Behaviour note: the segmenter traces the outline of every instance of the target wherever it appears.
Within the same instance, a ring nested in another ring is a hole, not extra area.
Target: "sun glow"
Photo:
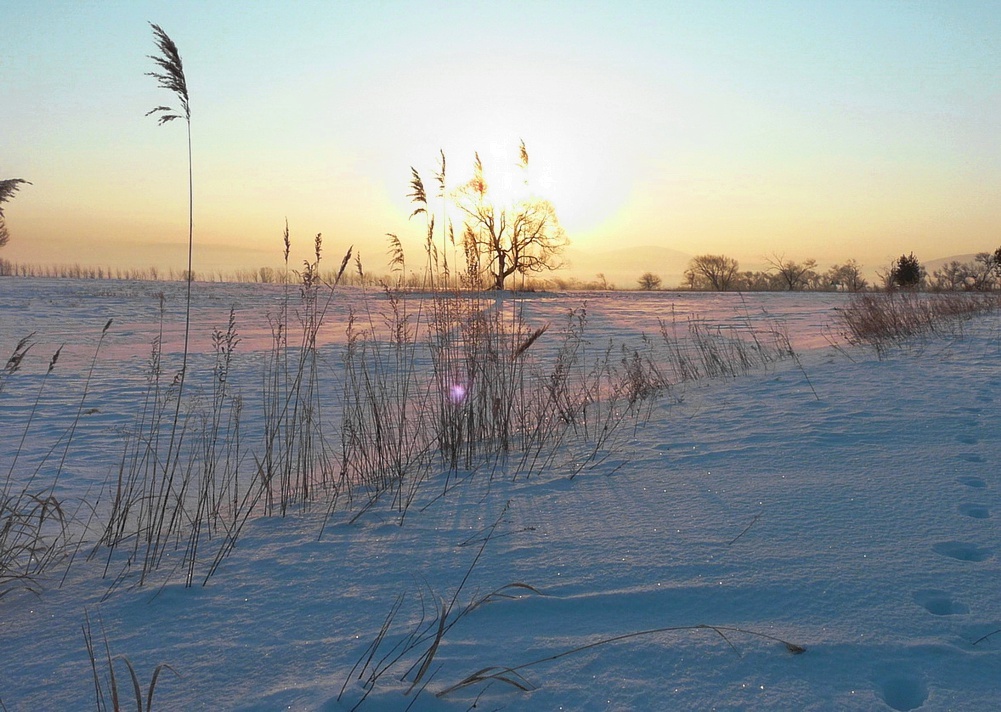
[[[651,154],[650,148],[641,144],[640,131],[622,122],[635,83],[608,69],[559,63],[546,66],[545,83],[540,85],[539,64],[505,57],[494,64],[502,69],[485,79],[483,66],[494,66],[487,58],[477,66],[456,66],[453,60],[433,59],[385,74],[364,86],[350,86],[350,91],[359,93],[358,104],[370,107],[367,124],[351,127],[359,136],[378,135],[379,154],[360,153],[357,160],[362,164],[378,163],[388,194],[399,206],[399,215],[409,216],[412,210],[403,187],[412,165],[423,177],[429,200],[438,193],[433,177],[438,170],[441,152],[445,153],[447,185],[451,191],[472,179],[475,154],[479,154],[493,201],[507,205],[526,195],[550,201],[572,242],[617,218],[633,193],[633,184],[640,174],[632,157]],[[428,106],[427,96],[445,97],[438,109],[409,115],[405,126],[395,120],[401,106]],[[527,171],[519,167],[519,146],[523,140],[530,158]],[[634,107],[625,116],[630,120],[639,113]],[[450,102],[447,97],[462,97],[461,101]],[[389,164],[384,157],[393,156],[396,160]]]
[[[630,194],[629,180],[614,181],[611,185],[603,178],[617,173],[612,162],[597,156],[584,157],[581,151],[574,151],[567,138],[550,141],[524,139],[529,162],[526,167],[519,159],[521,139],[514,131],[498,132],[476,144],[472,138],[466,141],[451,141],[452,149],[441,148],[433,155],[438,161],[415,166],[422,177],[432,208],[443,204],[439,186],[435,178],[440,172],[440,157],[443,152],[446,160],[445,196],[451,201],[474,180],[475,157],[480,156],[486,190],[484,198],[498,209],[509,209],[526,200],[539,199],[552,203],[562,226],[572,239],[582,237],[615,219],[624,207]],[[412,206],[398,198],[401,212],[412,212]]]

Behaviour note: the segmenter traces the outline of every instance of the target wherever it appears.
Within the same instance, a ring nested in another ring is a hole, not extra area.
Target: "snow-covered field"
[[[561,465],[517,479],[478,473],[446,491],[432,483],[403,521],[379,503],[355,519],[351,508],[251,519],[232,553],[205,586],[184,587],[178,580],[112,587],[100,560],[77,556],[61,586],[62,567],[43,580],[40,594],[17,588],[0,598],[0,710],[96,710],[94,679],[82,629],[87,619],[101,655],[127,657],[144,691],[159,664],[153,709],[258,710],[711,710],[987,710],[1001,705],[1001,466],[1001,323],[996,315],[967,321],[953,334],[915,342],[883,355],[836,345],[835,309],[847,297],[821,294],[703,295],[616,293],[528,296],[522,304],[529,324],[557,323],[586,301],[590,343],[636,343],[657,331],[657,318],[698,314],[715,323],[776,322],[785,328],[798,356],[737,378],[687,382],[647,404],[652,410],[615,440],[615,450],[571,479]],[[15,483],[37,471],[39,484],[63,460],[56,494],[67,501],[96,492],[120,464],[124,431],[132,420],[164,297],[164,360],[177,359],[183,328],[182,285],[0,279],[0,346],[5,360],[20,339],[35,331],[35,345],[0,393],[0,477]],[[196,284],[193,316],[192,393],[204,385],[211,366],[211,336],[234,306],[239,337],[231,386],[248,398],[243,418],[252,433],[270,335],[266,315],[282,300],[280,286]],[[380,311],[385,297],[344,289],[332,302],[320,340],[321,368],[334,394],[349,309]],[[125,710],[136,707],[125,660],[114,661]],[[63,344],[60,358],[39,395],[51,356]],[[452,688],[484,669],[480,681]]]

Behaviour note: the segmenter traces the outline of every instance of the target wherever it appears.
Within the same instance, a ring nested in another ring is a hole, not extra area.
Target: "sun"
[[[474,177],[476,156],[480,159],[487,191],[485,197],[498,209],[510,208],[525,200],[547,200],[554,206],[562,226],[573,241],[577,237],[584,239],[603,225],[615,219],[628,199],[631,185],[629,178],[610,161],[581,150],[573,139],[543,136],[523,138],[513,130],[492,132],[488,137],[452,137],[448,148],[442,148],[430,155],[436,160],[415,166],[422,177],[430,202],[440,201],[440,187],[435,177],[441,173],[441,154],[445,156],[445,196],[452,196],[469,184]],[[528,162],[523,163],[521,149],[523,140]]]

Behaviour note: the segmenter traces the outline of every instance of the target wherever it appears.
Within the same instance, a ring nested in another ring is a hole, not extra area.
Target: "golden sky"
[[[441,149],[456,183],[469,178],[475,150],[494,176],[514,166],[520,139],[528,145],[534,190],[553,201],[575,248],[594,251],[649,245],[695,254],[724,253],[751,264],[776,254],[828,264],[854,257],[871,270],[908,251],[928,259],[995,249],[1001,242],[1001,112],[1001,5],[997,2],[405,2],[39,2],[5,6],[0,35],[0,177],[31,180],[5,208],[11,240],[0,256],[19,262],[182,269],[186,261],[187,160],[184,124],[159,125],[144,113],[174,99],[147,75],[155,49],[148,21],[159,23],[178,45],[184,62],[192,109],[196,271],[252,268],[281,262],[281,234],[287,217],[299,263],[320,231],[333,255],[354,243],[370,272],[386,271],[386,232],[399,233],[416,261],[424,224],[407,221],[410,166],[430,177]]]

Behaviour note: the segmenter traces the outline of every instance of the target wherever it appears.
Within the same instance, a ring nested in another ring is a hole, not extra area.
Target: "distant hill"
[[[928,261],[922,263],[927,273],[930,275],[935,271],[941,268],[945,265],[954,261],[964,263],[973,262],[976,256],[976,253],[951,256]]]
[[[640,246],[608,250],[586,250],[570,247],[563,257],[568,266],[559,274],[575,277],[583,281],[593,281],[599,273],[604,275],[607,281],[622,289],[630,289],[635,287],[639,277],[646,272],[652,272],[662,278],[664,288],[675,288],[683,281],[683,273],[692,257],[690,254],[668,248],[653,246]]]

